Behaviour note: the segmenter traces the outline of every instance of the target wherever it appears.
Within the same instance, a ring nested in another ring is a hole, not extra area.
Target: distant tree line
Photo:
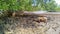
[[[0,0],[0,11],[30,11],[43,10],[55,10],[57,5],[56,4],[54,0]]]

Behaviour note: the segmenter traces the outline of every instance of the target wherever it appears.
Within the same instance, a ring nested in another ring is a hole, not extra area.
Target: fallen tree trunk
[[[45,16],[47,14],[43,13],[39,13],[29,12],[15,12],[11,15],[15,17],[16,16]]]
[[[24,12],[23,16],[24,15],[28,15],[33,16],[41,16],[52,15],[60,15],[60,12],[48,12],[42,13],[38,12],[40,13],[36,12],[38,13],[34,12]]]

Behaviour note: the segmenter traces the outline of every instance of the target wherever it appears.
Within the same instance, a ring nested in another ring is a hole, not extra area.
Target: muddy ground
[[[37,16],[33,17],[29,16],[25,17],[27,16],[23,17],[16,17],[12,18],[14,17],[5,19],[5,24],[6,22],[5,27],[6,27],[4,32],[6,33],[4,34],[60,34],[60,14],[56,15],[55,15],[49,14],[51,15],[45,15],[50,18],[49,19],[46,23],[42,22],[37,22],[33,20],[37,18]]]

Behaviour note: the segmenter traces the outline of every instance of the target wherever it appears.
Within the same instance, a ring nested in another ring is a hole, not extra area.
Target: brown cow
[[[33,21],[39,22],[37,23],[44,22],[44,23],[47,22],[48,18],[47,20],[47,17],[41,16],[39,17],[38,17]]]
[[[38,17],[38,20],[41,22],[47,22],[47,17]]]

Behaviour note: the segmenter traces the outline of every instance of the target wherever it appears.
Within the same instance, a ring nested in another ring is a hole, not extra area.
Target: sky
[[[60,5],[60,0],[55,0],[58,5]]]

